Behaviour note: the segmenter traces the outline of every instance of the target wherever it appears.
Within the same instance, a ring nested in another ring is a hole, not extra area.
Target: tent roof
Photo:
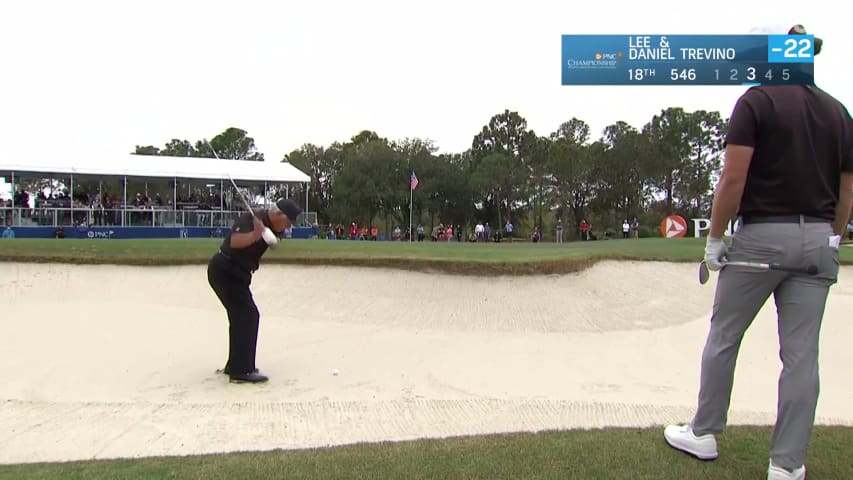
[[[309,176],[289,163],[269,161],[254,161],[191,157],[154,156],[130,154],[123,157],[84,158],[39,157],[22,160],[11,160],[0,158],[0,172],[59,174],[105,176],[152,177],[190,179],[227,179],[230,175],[234,180],[283,183],[305,183],[310,181]]]

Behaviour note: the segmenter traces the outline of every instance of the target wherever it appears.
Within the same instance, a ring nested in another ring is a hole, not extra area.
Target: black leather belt
[[[741,216],[741,224],[769,223],[831,223],[833,221],[825,218],[806,215],[769,215],[763,216],[751,215]]]
[[[254,273],[257,269],[253,269],[246,266],[241,263],[235,258],[219,249],[218,254],[220,255],[233,265],[245,271],[250,273]]]

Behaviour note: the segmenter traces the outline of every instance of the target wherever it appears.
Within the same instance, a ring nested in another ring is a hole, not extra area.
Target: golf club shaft
[[[252,215],[253,216],[255,216],[254,212],[250,204],[250,203],[246,197],[239,188],[229,173],[229,179],[234,187],[237,191],[244,204],[249,211]]]
[[[814,275],[818,273],[818,268],[813,265],[806,268],[792,267],[783,266],[778,264],[773,264],[753,262],[726,262],[724,266],[740,266],[750,268],[755,268],[767,271],[774,270],[783,271],[808,275]],[[699,281],[701,285],[707,283],[710,278],[710,272],[705,261],[700,262]]]
[[[790,267],[777,264],[773,264],[752,262],[726,262],[726,265],[736,266],[740,266],[770,270],[776,270],[796,273],[811,274],[808,268]]]
[[[234,187],[237,191],[243,201],[244,204],[252,216],[257,218],[254,213],[248,200],[239,188],[229,173],[229,179]],[[219,160],[218,153],[217,155],[216,151],[210,143],[209,141],[205,140],[205,142],[209,147],[215,158]]]
[[[234,187],[237,191],[243,201],[244,204],[249,212],[253,217],[257,218],[252,208],[250,203],[247,198],[242,192],[237,185],[229,173],[229,179]],[[219,158],[215,150],[209,141],[205,140],[205,142],[209,147],[215,158],[219,161]]]
[[[215,150],[208,140],[205,139],[205,143],[208,145],[212,152],[214,156],[218,161],[219,159],[219,158],[216,151]]]

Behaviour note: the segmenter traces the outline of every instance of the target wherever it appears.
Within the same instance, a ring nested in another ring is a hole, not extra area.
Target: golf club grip
[[[772,269],[776,270],[809,275],[813,275],[817,273],[817,268],[813,265],[805,268],[793,267],[788,267],[777,264],[771,264],[768,266]]]

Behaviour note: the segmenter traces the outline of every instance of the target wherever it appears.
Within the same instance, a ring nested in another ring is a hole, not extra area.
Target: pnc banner
[[[686,236],[688,231],[688,223],[682,216],[675,214],[668,216],[662,220],[660,227],[662,237],[667,238],[680,238]],[[710,219],[698,218],[691,219],[693,226],[693,234],[694,238],[700,238],[704,236],[702,232],[707,232],[710,228]],[[734,223],[730,221],[723,235],[730,236],[737,230],[738,222]]]
[[[124,239],[186,238],[223,238],[227,233],[228,227],[148,227],[105,227],[99,226],[85,227],[73,227],[63,228],[64,238],[71,238],[101,240],[113,239],[117,240]],[[57,227],[49,226],[23,226],[10,228],[14,233],[15,238],[56,238]],[[291,238],[311,238],[317,234],[316,228],[302,227],[293,227]]]
[[[679,215],[670,215],[661,222],[661,233],[664,238],[680,238],[686,235],[688,228],[686,220]]]

